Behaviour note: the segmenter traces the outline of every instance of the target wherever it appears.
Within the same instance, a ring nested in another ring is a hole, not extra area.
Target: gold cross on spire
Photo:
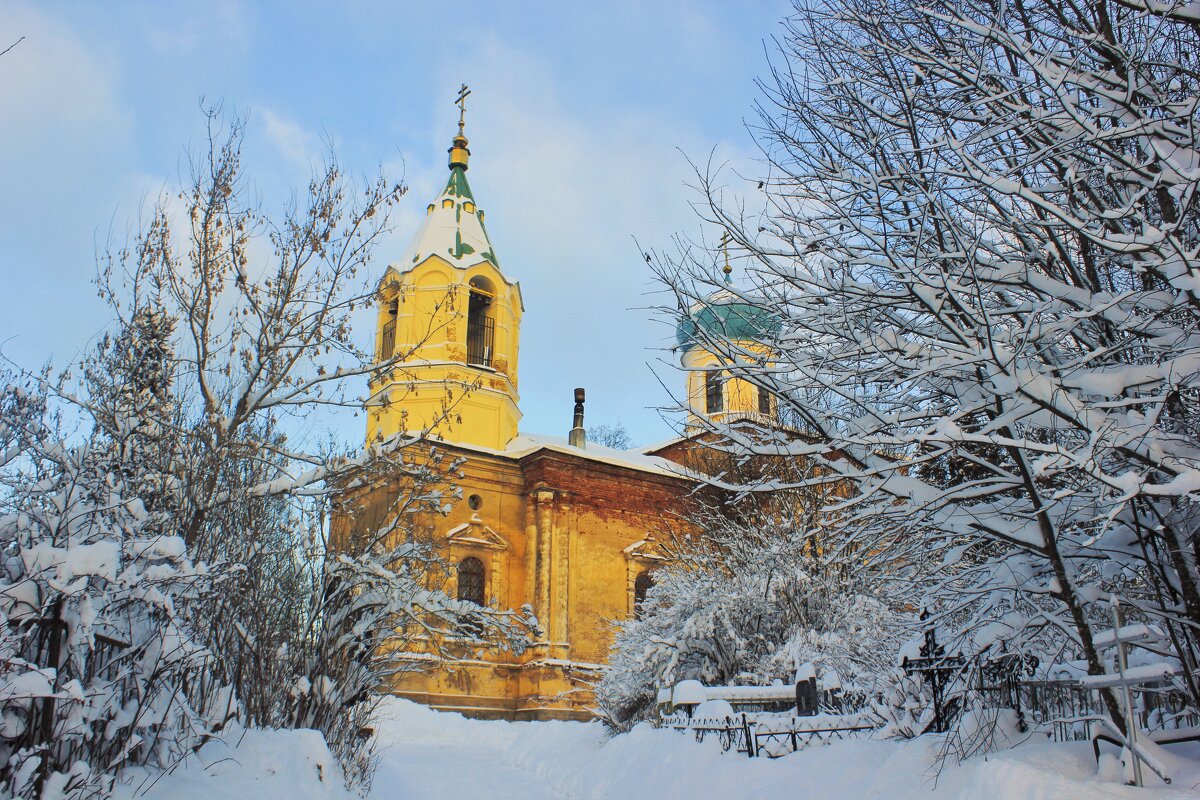
[[[726,283],[730,282],[730,277],[732,270],[730,265],[728,247],[732,240],[731,234],[727,231],[723,231],[719,245],[723,253],[724,259],[723,274],[724,272]]]
[[[458,123],[460,136],[464,136],[465,116],[465,106],[466,98],[472,93],[465,83],[461,85],[455,104],[459,106],[460,112],[460,118]]]

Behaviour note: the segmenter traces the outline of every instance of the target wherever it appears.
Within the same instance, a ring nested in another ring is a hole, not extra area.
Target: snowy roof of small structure
[[[405,250],[404,255],[396,265],[399,270],[405,271],[421,263],[436,254],[456,267],[465,268],[487,261],[500,268],[485,228],[483,211],[477,206],[466,177],[466,165],[452,164],[447,182],[441,192],[431,204],[424,221]]]
[[[794,685],[777,685],[775,686],[722,686],[704,687],[707,698],[746,702],[781,700],[793,700],[797,694]]]
[[[672,691],[672,705],[700,704],[707,700],[706,689],[698,680],[683,680],[676,684]]]

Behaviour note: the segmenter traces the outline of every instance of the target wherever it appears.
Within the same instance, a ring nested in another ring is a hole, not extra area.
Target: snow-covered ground
[[[1097,799],[1194,800],[1200,793],[1200,764],[1178,761],[1175,786],[1141,790],[1098,778],[1088,745],[1025,744],[1015,749],[946,769],[935,779],[930,766],[937,740],[913,742],[859,741],[814,748],[774,761],[721,752],[715,740],[697,744],[685,735],[641,727],[626,735],[608,739],[600,725],[568,722],[518,723],[476,721],[398,700],[389,702],[380,725],[381,761],[369,800],[396,800],[477,797],[499,800],[566,798],[653,800],[756,797],[795,800],[847,800],[863,798],[954,800],[1004,800]],[[301,732],[247,733],[237,745],[210,743],[197,761],[156,782],[143,796],[151,800],[190,800],[224,798],[235,800],[299,800],[306,798],[347,800],[336,765],[316,734]],[[136,786],[128,784],[117,795],[129,799]]]

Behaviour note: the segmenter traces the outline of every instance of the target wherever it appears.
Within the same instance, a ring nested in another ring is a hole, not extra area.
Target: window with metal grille
[[[483,293],[472,291],[469,300],[467,328],[467,363],[474,365],[491,366],[494,339],[494,321],[487,313],[493,299]]]
[[[635,580],[634,589],[634,614],[635,618],[641,618],[644,605],[648,591],[654,584],[653,576],[648,572],[644,572],[639,574]]]
[[[466,557],[457,566],[457,599],[484,606],[485,593],[484,586],[484,566],[478,558],[472,557]]]
[[[396,319],[387,320],[383,327],[382,334],[380,360],[387,360],[393,357],[395,346],[395,339]]]
[[[719,372],[712,371],[707,373],[705,377],[706,409],[707,413],[721,412],[724,408],[723,396],[724,378]]]
[[[758,387],[758,412],[763,415],[771,415],[771,396],[769,392],[762,387]]]

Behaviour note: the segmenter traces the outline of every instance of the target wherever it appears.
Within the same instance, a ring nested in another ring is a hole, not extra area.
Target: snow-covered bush
[[[838,684],[848,695],[862,698],[873,691],[877,678],[891,673],[905,629],[903,617],[878,594],[882,574],[869,553],[830,533],[833,521],[829,509],[842,490],[835,484],[760,492],[745,490],[764,483],[796,483],[813,474],[814,464],[808,460],[767,456],[747,457],[725,447],[721,437],[696,443],[683,459],[696,473],[714,476],[712,490],[696,493],[683,515],[687,524],[664,532],[671,560],[653,572],[653,583],[635,619],[618,624],[607,671],[596,689],[601,716],[616,727],[624,729],[653,712],[656,690],[690,678],[711,685],[768,685],[777,680],[793,684],[802,665],[816,666],[826,684]]]
[[[714,552],[709,541],[675,563],[659,568],[637,618],[619,624],[608,667],[596,690],[602,716],[616,727],[625,728],[652,713],[657,689],[691,678],[710,685],[769,685],[776,680],[793,684],[799,668],[810,663],[846,691],[873,691],[877,677],[890,673],[903,629],[901,618],[860,584],[856,586],[827,565],[803,556],[803,551],[781,535],[772,547],[750,550],[758,557],[733,561],[728,551]]]
[[[929,730],[934,720],[935,710],[932,695],[927,685],[917,676],[908,675],[898,669],[879,682],[879,691],[870,708],[882,722],[879,733],[880,738],[909,739],[922,734]]]

